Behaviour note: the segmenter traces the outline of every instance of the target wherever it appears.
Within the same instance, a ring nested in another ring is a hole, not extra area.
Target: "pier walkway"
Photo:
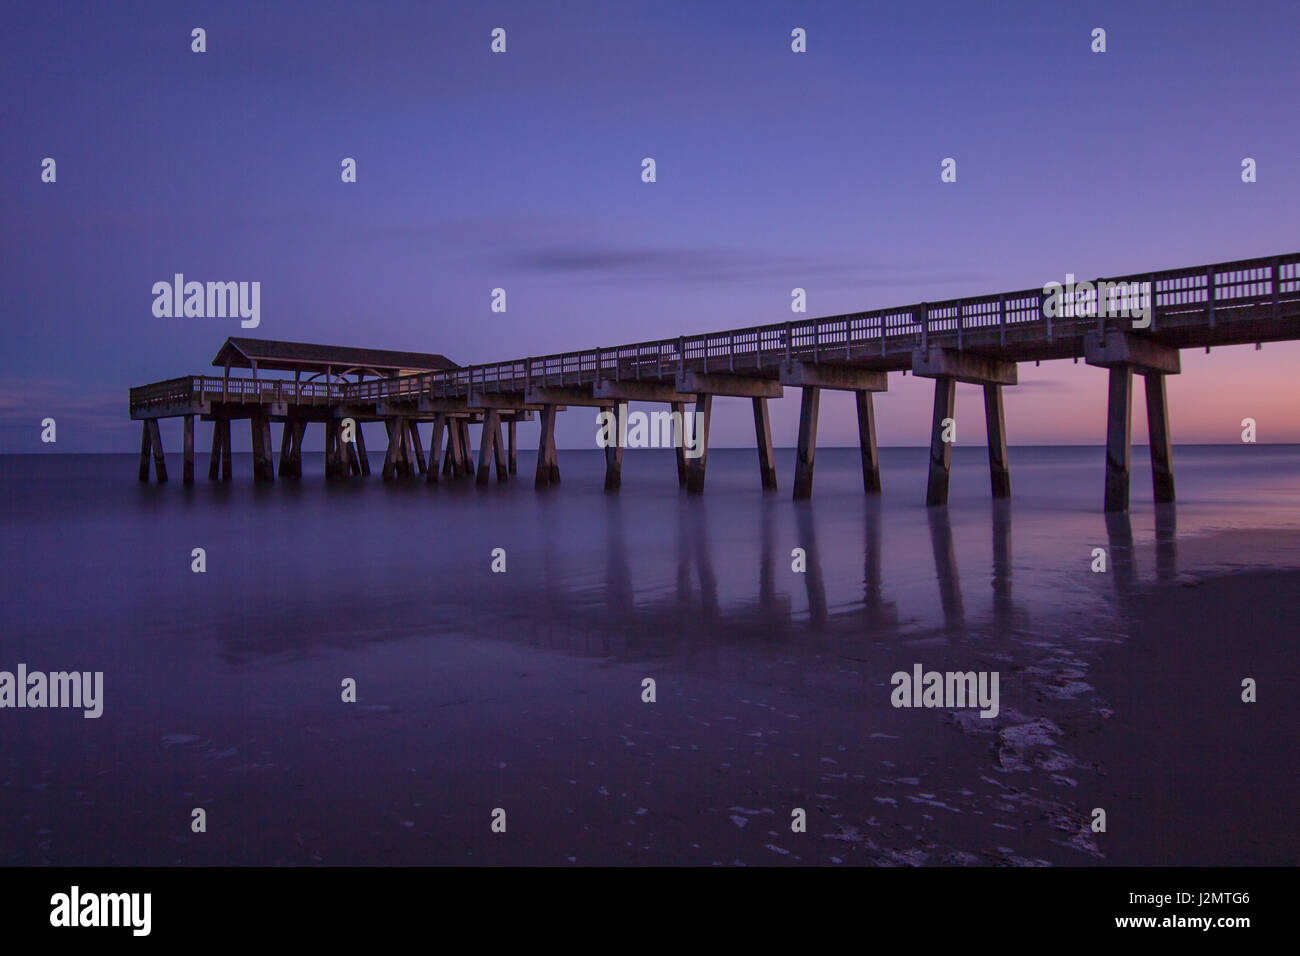
[[[700,423],[700,457],[687,459],[677,430],[678,479],[689,492],[703,492],[713,397],[746,397],[752,402],[762,488],[777,488],[768,404],[788,387],[802,390],[793,497],[811,497],[820,395],[825,388],[855,393],[865,493],[881,492],[872,394],[886,390],[890,371],[935,379],[927,504],[947,502],[951,454],[946,425],[953,417],[956,381],[983,386],[993,497],[1011,495],[1002,388],[1016,386],[1018,362],[1075,359],[1107,370],[1109,391],[1104,506],[1109,512],[1128,509],[1133,375],[1144,379],[1156,502],[1175,500],[1165,377],[1180,372],[1180,349],[1300,339],[1300,252],[1285,255],[1076,282],[1073,288],[1020,290],[462,367],[442,356],[229,338],[213,361],[225,374],[176,378],[130,389],[130,414],[143,422],[139,477],[147,481],[151,455],[157,480],[166,480],[158,418],[184,418],[184,481],[193,481],[194,417],[214,423],[209,478],[230,478],[230,421],[250,420],[255,479],[274,481],[270,422],[282,422],[279,475],[301,476],[301,441],[308,423],[322,423],[326,434],[326,475],[333,479],[370,474],[360,422],[383,421],[390,437],[382,471],[385,477],[466,478],[507,480],[516,470],[516,422],[541,418],[535,486],[543,489],[560,481],[554,434],[557,413],[573,406],[615,410],[629,402],[665,403],[679,427],[690,403]],[[621,480],[622,447],[606,447],[606,491],[617,491]],[[482,423],[477,467],[469,444],[471,423]],[[433,423],[426,458],[419,425]],[[293,372],[294,378],[265,378],[266,371]],[[231,368],[250,369],[251,375],[230,376]]]

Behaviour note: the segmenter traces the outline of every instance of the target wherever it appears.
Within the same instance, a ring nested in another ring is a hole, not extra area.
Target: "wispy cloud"
[[[501,217],[439,223],[409,223],[384,226],[383,238],[424,239],[453,247],[461,257],[490,272],[523,272],[577,281],[641,284],[675,283],[714,284],[770,283],[778,276],[781,282],[885,288],[916,285],[945,286],[957,283],[978,283],[982,277],[969,272],[937,270],[930,264],[918,265],[837,255],[821,255],[753,247],[744,248],[685,243],[629,243],[623,239],[602,236],[596,224],[576,218]]]

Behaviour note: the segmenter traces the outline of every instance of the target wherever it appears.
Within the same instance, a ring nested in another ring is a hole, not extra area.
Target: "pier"
[[[142,422],[139,479],[167,480],[158,419],[183,418],[183,481],[192,482],[195,419],[213,423],[209,480],[229,480],[231,422],[249,421],[255,481],[275,481],[270,424],[282,424],[278,475],[301,478],[301,444],[309,424],[324,428],[326,477],[336,481],[371,474],[360,423],[383,421],[389,438],[381,471],[384,479],[444,480],[507,481],[516,473],[516,424],[536,418],[541,423],[534,486],[544,490],[561,482],[554,427],[559,413],[575,406],[611,411],[628,402],[664,403],[681,418],[689,403],[698,415],[700,456],[689,460],[677,440],[678,483],[690,494],[704,492],[710,416],[714,397],[747,399],[752,403],[761,488],[777,490],[768,402],[794,387],[801,391],[793,497],[811,498],[821,390],[853,391],[859,429],[864,494],[881,493],[873,394],[886,391],[891,371],[935,379],[927,504],[947,504],[951,458],[945,423],[952,419],[957,381],[982,386],[988,437],[991,495],[1001,499],[1012,494],[1002,389],[1016,386],[1018,363],[1080,358],[1107,373],[1108,402],[1103,503],[1107,512],[1128,510],[1133,376],[1144,379],[1155,502],[1172,502],[1175,492],[1165,377],[1180,373],[1180,350],[1300,339],[1300,253],[1091,280],[1065,296],[1035,288],[462,367],[439,355],[229,337],[212,363],[223,373],[180,377],[130,389],[130,415]],[[606,447],[605,490],[617,493],[621,482],[622,448]],[[471,445],[470,424],[482,425],[477,463]],[[421,426],[431,424],[426,453]]]

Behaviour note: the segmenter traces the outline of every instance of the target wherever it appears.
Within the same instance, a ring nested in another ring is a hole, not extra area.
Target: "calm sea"
[[[1295,574],[1300,565],[1300,447],[1175,447],[1176,507],[1153,507],[1145,448],[1134,449],[1132,513],[1108,520],[1102,511],[1102,448],[1011,448],[1012,500],[991,503],[984,449],[955,449],[950,506],[925,508],[926,450],[882,449],[883,496],[864,497],[856,450],[819,448],[812,501],[791,501],[792,451],[778,450],[779,493],[761,493],[754,450],[710,450],[705,495],[680,493],[671,452],[627,451],[620,494],[603,494],[600,453],[560,451],[561,486],[534,491],[532,454],[521,452],[517,480],[487,485],[373,477],[326,484],[320,456],[305,456],[303,480],[254,486],[248,455],[235,456],[235,481],[210,484],[201,454],[194,487],[181,486],[179,457],[168,457],[170,483],[137,483],[134,456],[0,456],[4,524],[0,612],[0,671],[103,671],[103,717],[70,710],[0,709],[0,862],[8,864],[837,863],[1295,863],[1295,728],[1273,709],[1280,694],[1295,699]],[[892,673],[927,669],[999,672],[1000,714],[890,706]],[[1176,810],[1186,803],[1230,833],[1206,840]],[[1259,702],[1239,700],[1244,676],[1259,680]],[[1091,826],[1097,806],[1109,811],[1104,833]],[[356,703],[342,701],[344,681],[356,681]],[[505,573],[493,573],[494,549],[504,549]],[[207,570],[191,570],[199,547]]]

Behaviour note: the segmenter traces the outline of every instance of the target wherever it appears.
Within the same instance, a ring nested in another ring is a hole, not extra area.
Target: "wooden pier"
[[[953,417],[955,382],[981,385],[984,393],[992,496],[1011,495],[1002,388],[1016,386],[1018,362],[1075,359],[1108,371],[1109,388],[1104,505],[1109,512],[1128,509],[1133,374],[1144,378],[1156,502],[1175,500],[1165,376],[1180,372],[1180,349],[1300,339],[1300,253],[1101,279],[1065,303],[1037,288],[463,367],[437,355],[229,338],[213,362],[224,374],[171,379],[130,390],[130,414],[142,422],[140,480],[167,480],[157,419],[184,418],[184,481],[193,482],[194,418],[213,422],[209,479],[230,479],[230,422],[250,421],[255,480],[274,481],[270,423],[283,423],[278,472],[283,477],[301,477],[301,442],[308,424],[324,425],[327,479],[370,474],[360,423],[383,421],[390,436],[381,473],[386,478],[462,479],[507,481],[516,471],[516,423],[538,417],[541,425],[534,485],[546,489],[561,481],[554,435],[557,413],[573,406],[610,410],[625,402],[663,402],[680,415],[692,403],[700,422],[700,457],[687,459],[678,439],[678,481],[690,494],[704,491],[709,427],[714,396],[746,398],[752,401],[762,489],[777,489],[767,402],[792,387],[802,390],[793,494],[797,500],[812,494],[820,395],[823,388],[855,393],[865,494],[881,492],[872,394],[887,390],[888,372],[904,372],[936,380],[927,504],[947,503],[951,454],[943,423]],[[622,448],[606,451],[606,490],[616,492],[621,484]],[[482,424],[477,464],[470,446],[469,424]],[[420,427],[432,423],[426,459]],[[265,378],[267,371],[293,372],[293,378]],[[252,375],[231,377],[231,368],[248,369]],[[1144,308],[1140,318],[1118,313]]]

